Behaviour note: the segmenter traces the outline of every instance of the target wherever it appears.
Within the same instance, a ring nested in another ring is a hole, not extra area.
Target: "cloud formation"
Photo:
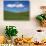
[[[25,6],[22,4],[7,4],[7,7],[12,8],[16,7],[17,8],[21,8]]]

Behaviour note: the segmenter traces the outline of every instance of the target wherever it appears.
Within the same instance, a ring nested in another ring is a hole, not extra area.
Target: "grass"
[[[26,12],[16,13],[5,11],[4,12],[4,20],[29,20],[29,12]]]

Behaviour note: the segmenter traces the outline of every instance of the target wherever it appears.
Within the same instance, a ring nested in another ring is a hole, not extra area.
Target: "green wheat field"
[[[25,12],[17,13],[12,12],[4,11],[4,20],[29,20],[29,12]]]

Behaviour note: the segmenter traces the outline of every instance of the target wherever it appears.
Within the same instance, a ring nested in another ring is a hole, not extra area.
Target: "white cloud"
[[[18,8],[20,7],[24,7],[24,5],[22,4],[18,4],[14,6]]]
[[[14,7],[19,8],[21,8],[25,6],[22,4],[7,4],[7,7],[14,8]]]
[[[14,6],[15,8],[15,4],[8,4],[7,7],[13,8]]]

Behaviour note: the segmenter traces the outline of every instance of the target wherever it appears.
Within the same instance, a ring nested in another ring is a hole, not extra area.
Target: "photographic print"
[[[29,20],[29,1],[4,1],[4,20]]]

